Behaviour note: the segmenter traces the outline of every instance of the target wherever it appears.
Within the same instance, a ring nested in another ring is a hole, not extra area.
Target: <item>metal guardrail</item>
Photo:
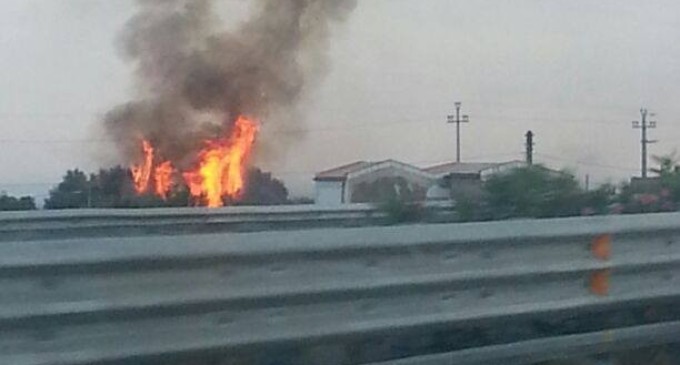
[[[218,209],[196,208],[120,209],[85,209],[54,211],[0,212],[0,241],[46,239],[77,237],[111,236],[115,237],[154,234],[177,234],[223,232],[233,231],[235,232],[332,227],[355,227],[384,224],[388,219],[385,212],[370,204],[352,204],[334,207],[311,205],[259,206],[227,207]],[[431,203],[425,208],[430,217],[436,221],[439,217],[452,214],[451,205]]]
[[[680,331],[680,321],[675,321],[668,323],[660,323],[581,334],[559,336],[471,349],[448,353],[412,357],[373,365],[434,365],[469,364],[492,364],[519,365],[542,362],[563,358],[573,358],[575,353],[580,357],[597,354],[629,350],[639,348],[641,339],[646,346],[661,345],[677,342]]]
[[[606,344],[642,345],[668,341],[668,328],[679,320],[680,286],[680,214],[662,214],[463,224],[448,224],[245,233],[22,241],[7,241],[0,244],[0,364],[26,365],[127,364],[418,364],[444,364],[452,358],[456,364],[541,360],[547,356],[542,346],[559,346],[554,356],[589,345],[591,351],[606,349]]]

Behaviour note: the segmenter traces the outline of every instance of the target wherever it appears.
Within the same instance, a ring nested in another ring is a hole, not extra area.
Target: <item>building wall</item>
[[[347,181],[347,185],[345,189],[345,201],[355,203],[380,202],[395,198],[418,201],[425,200],[425,196],[426,192],[434,182],[434,179],[421,173],[418,170],[405,168],[397,164],[386,163],[386,164],[362,171],[362,173],[350,176]]]
[[[426,192],[429,187],[428,185],[419,184],[419,182],[410,181],[404,177],[400,176],[386,176],[351,184],[351,192],[349,200],[353,203],[377,203],[389,201],[393,199],[408,201],[421,201],[425,200]]]
[[[450,178],[440,178],[431,185],[426,192],[426,200],[433,201],[447,201],[452,199],[452,194],[451,189]]]
[[[334,206],[343,204],[343,181],[315,181],[315,203],[319,205],[330,206]]]
[[[481,199],[483,194],[483,181],[477,176],[471,176],[467,177],[455,177],[450,180],[450,186],[451,198],[456,201],[469,200],[477,201]]]

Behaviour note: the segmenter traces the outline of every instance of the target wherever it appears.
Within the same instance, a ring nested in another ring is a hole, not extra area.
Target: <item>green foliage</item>
[[[275,205],[286,204],[288,201],[288,191],[282,181],[272,177],[271,173],[261,171],[259,168],[251,168],[248,173],[246,190],[238,205]]]
[[[675,151],[667,155],[661,156],[652,156],[652,159],[660,166],[657,168],[650,168],[649,170],[654,173],[662,177],[671,175],[676,174],[680,171],[680,166],[678,166],[678,162]]]
[[[496,175],[486,182],[484,187],[487,203],[496,218],[525,217],[559,217],[580,214],[581,207],[579,203],[582,199],[582,191],[573,175],[563,172],[556,172],[538,165],[518,168],[504,174]]]
[[[91,206],[99,208],[111,208],[129,206],[131,202],[132,194],[133,189],[129,171],[120,166],[116,166],[107,170],[101,168],[97,174],[91,174],[88,183],[90,187],[89,194],[90,192]]]
[[[379,203],[383,203],[395,200],[405,202],[410,201],[423,200],[425,197],[426,189],[420,186],[411,184],[403,177],[398,176],[396,177],[381,177],[373,181],[365,181],[358,184],[353,188],[350,200],[353,203],[364,203],[368,202]]]
[[[83,208],[87,207],[90,195],[90,186],[86,174],[78,169],[68,170],[63,179],[56,188],[52,189],[49,193],[49,198],[45,200],[45,209],[66,209]]]
[[[580,199],[581,211],[581,215],[589,215],[596,214],[600,215],[609,213],[612,205],[616,202],[616,192],[617,190],[615,186],[610,184],[605,184],[594,190],[583,192]]]
[[[659,175],[660,183],[660,189],[659,194],[667,194],[669,199],[674,203],[680,202],[680,166],[674,152],[665,156],[654,156],[653,159],[659,163],[659,168],[652,171],[655,172]]]
[[[0,211],[16,211],[35,210],[36,208],[35,202],[33,198],[29,196],[24,196],[19,198],[7,195],[5,192],[0,192]]]
[[[49,194],[49,198],[45,202],[45,209],[109,208],[133,208],[176,207],[189,206],[194,200],[190,195],[186,186],[178,184],[168,193],[168,199],[164,200],[153,194],[138,195],[135,191],[129,170],[120,166],[100,170],[95,174],[88,175],[77,169],[67,171],[62,180]],[[243,205],[265,205],[284,204],[288,202],[288,191],[281,181],[272,177],[270,173],[263,172],[256,168],[252,168],[248,174],[248,184],[242,200],[237,203]]]
[[[175,194],[167,202],[151,194],[139,196],[135,194],[129,170],[119,166],[108,169],[101,169],[98,173],[87,175],[78,169],[70,170],[64,175],[62,182],[49,192],[49,197],[45,202],[45,209],[107,208],[127,208],[158,207],[180,205],[186,205],[186,199],[180,204]]]
[[[424,217],[424,208],[420,202],[412,201],[396,198],[391,198],[386,201],[378,205],[379,210],[385,212],[387,216],[387,224],[395,224],[421,221]]]
[[[486,214],[487,210],[483,208],[484,206],[483,202],[470,198],[459,198],[456,202],[455,206],[455,210],[458,222],[468,222],[475,221],[486,220]]]
[[[625,213],[647,213],[652,212],[675,211],[680,203],[680,167],[674,152],[665,156],[653,156],[654,161],[658,163],[658,167],[649,169],[659,176],[644,179],[638,178],[633,178],[630,183],[626,183],[622,185],[621,191],[616,200],[621,209]]]
[[[356,186],[352,193],[351,202],[372,202],[377,204],[378,209],[386,214],[388,224],[396,224],[410,222],[415,222],[423,220],[425,215],[425,210],[422,204],[425,195],[425,191],[422,187],[409,184],[407,180],[402,177],[381,177],[374,181],[361,183]]]

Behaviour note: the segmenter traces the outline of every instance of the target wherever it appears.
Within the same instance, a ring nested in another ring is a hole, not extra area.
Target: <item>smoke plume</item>
[[[332,24],[344,21],[356,5],[356,0],[253,0],[254,11],[236,30],[226,31],[220,27],[213,0],[137,0],[138,12],[126,25],[119,39],[124,57],[134,63],[139,94],[136,99],[109,111],[105,117],[105,130],[117,140],[124,161],[129,162],[139,158],[140,140],[144,138],[152,141],[158,153],[178,166],[189,165],[205,139],[217,138],[229,132],[234,120],[241,114],[260,120],[264,124],[293,122],[298,102],[307,90],[323,77],[328,68],[327,52]],[[268,144],[277,141],[259,141]]]

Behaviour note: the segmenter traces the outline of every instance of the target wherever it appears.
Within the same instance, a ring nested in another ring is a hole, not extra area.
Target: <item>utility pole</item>
[[[655,143],[656,141],[647,139],[647,130],[650,129],[656,128],[656,121],[647,121],[648,111],[646,108],[641,108],[640,111],[641,117],[641,121],[633,121],[633,128],[637,129],[641,129],[641,177],[646,180],[648,171],[647,164],[647,145],[651,143]],[[653,113],[649,113],[650,118],[654,116]]]
[[[461,162],[460,155],[460,124],[463,123],[468,123],[469,119],[468,115],[463,115],[461,121],[460,110],[461,106],[461,102],[455,102],[456,111],[456,115],[448,115],[447,120],[448,123],[456,123],[456,138],[457,142],[456,157],[456,162]]]
[[[530,129],[525,135],[526,139],[526,162],[529,166],[533,165],[533,155],[534,149],[533,151],[534,144],[533,140],[534,134]]]

